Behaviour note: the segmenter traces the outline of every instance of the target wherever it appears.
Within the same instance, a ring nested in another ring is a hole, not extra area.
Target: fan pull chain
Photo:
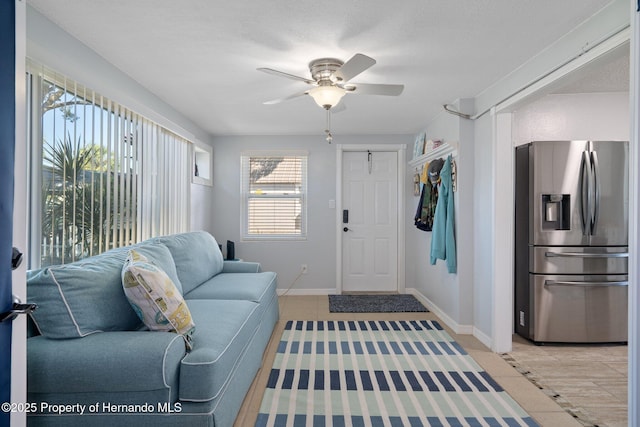
[[[333,138],[330,130],[331,128],[331,116],[330,109],[326,109],[327,112],[326,127],[325,131],[326,135],[326,139],[329,144],[331,144]]]

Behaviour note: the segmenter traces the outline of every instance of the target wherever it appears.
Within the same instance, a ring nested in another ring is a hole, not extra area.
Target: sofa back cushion
[[[183,296],[204,282],[218,274],[222,271],[224,264],[223,257],[217,242],[213,236],[204,230],[167,236],[157,237],[154,241],[162,243],[167,246],[174,260],[178,277],[182,285]]]
[[[123,291],[121,279],[122,268],[130,247],[124,247],[111,250],[99,255],[69,264],[49,267],[28,273],[27,288],[27,299],[39,306],[31,315],[41,334],[48,338],[57,339],[77,338],[104,331],[122,331],[135,330],[141,327],[142,323],[132,308]],[[181,289],[171,254],[163,244],[144,242],[135,246],[139,252],[155,262],[172,278],[177,287]]]

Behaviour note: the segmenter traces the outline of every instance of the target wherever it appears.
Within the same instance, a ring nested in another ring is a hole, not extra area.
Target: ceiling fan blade
[[[400,95],[403,91],[405,85],[397,84],[368,84],[352,83],[354,84],[345,85],[345,89],[346,89],[348,93],[371,95],[396,96]]]
[[[261,71],[270,74],[295,80],[305,82],[305,83],[314,85],[317,83],[313,80],[309,79],[280,71],[268,68],[257,68],[258,71]]]
[[[276,104],[303,96],[308,94],[308,91],[303,91],[305,92],[301,92],[290,95],[286,97],[271,100],[264,102],[263,103],[263,104],[270,105]]]
[[[358,53],[346,62],[333,74],[339,81],[346,82],[363,72],[375,64],[376,62],[374,59],[362,54]]]

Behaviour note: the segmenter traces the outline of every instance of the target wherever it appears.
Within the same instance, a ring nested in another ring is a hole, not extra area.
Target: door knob
[[[14,320],[18,315],[23,314],[28,314],[34,311],[37,307],[37,305],[28,303],[26,304],[22,304],[19,298],[14,295],[13,298],[13,302],[11,310],[0,314],[0,323],[5,322],[10,322]]]
[[[351,230],[347,227],[344,227],[343,230],[345,232],[349,231]]]
[[[12,259],[11,264],[12,270],[14,270],[18,268],[22,262],[23,258],[23,254],[15,247],[13,247],[12,250]]]

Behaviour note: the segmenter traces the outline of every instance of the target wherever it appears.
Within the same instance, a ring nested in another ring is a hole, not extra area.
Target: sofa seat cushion
[[[155,238],[152,240],[166,245],[171,253],[176,266],[177,274],[182,285],[184,295],[208,279],[216,275],[222,271],[224,264],[223,256],[214,237],[209,233],[202,231],[191,232]]]
[[[82,339],[52,340],[42,336],[33,337],[27,340],[28,358],[28,389],[29,393],[48,394],[59,394],[81,393],[91,398],[92,393],[139,393],[158,390],[163,390],[165,394],[177,399],[178,379],[180,363],[186,353],[184,341],[182,337],[173,333],[143,331],[92,334]]]
[[[142,323],[130,305],[122,288],[121,271],[130,247],[124,247],[108,251],[102,254],[68,264],[49,267],[28,273],[27,288],[27,300],[39,306],[32,316],[41,334],[52,339],[80,338],[97,332],[110,331],[130,331],[141,327]],[[163,269],[181,291],[180,284],[173,259],[167,247],[158,243],[142,243],[133,247]]]
[[[225,389],[226,385],[231,379],[247,347],[251,342],[254,335],[260,324],[259,305],[253,302],[238,300],[186,300],[195,323],[200,326],[196,329],[193,335],[193,350],[182,360],[180,370],[180,386],[179,399],[185,401],[208,401],[216,398]]]
[[[236,300],[245,300],[258,303],[262,303],[266,296],[269,298],[275,291],[277,284],[275,272],[262,272],[260,273],[221,273],[210,279],[185,295],[185,299],[189,300],[194,299],[213,299]]]

